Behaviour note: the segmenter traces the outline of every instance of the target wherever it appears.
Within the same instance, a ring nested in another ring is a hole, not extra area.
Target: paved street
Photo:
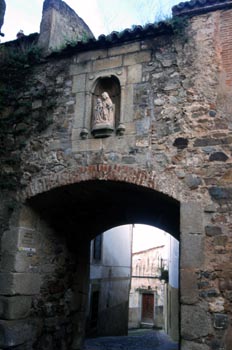
[[[148,330],[144,330],[140,330],[130,331],[129,336],[107,337],[101,337],[97,338],[87,339],[85,343],[85,349],[88,350],[178,350],[178,344],[171,341],[168,337],[163,331]]]

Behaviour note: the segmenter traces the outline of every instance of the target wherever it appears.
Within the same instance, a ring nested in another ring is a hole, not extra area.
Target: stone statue
[[[95,109],[94,118],[93,124],[97,125],[98,124],[108,124],[113,125],[114,121],[114,105],[112,102],[112,101],[107,92],[103,92],[101,96],[102,96],[102,98],[98,98],[97,101]]]
[[[103,104],[101,98],[97,98],[97,101],[95,109],[94,124],[97,124],[103,122]]]

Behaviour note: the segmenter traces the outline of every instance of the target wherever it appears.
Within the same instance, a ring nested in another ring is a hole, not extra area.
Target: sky
[[[152,247],[160,246],[163,245],[168,244],[169,240],[169,234],[155,227],[146,225],[136,224],[133,229],[133,240],[132,253],[148,249]]]
[[[171,0],[86,0],[66,0],[65,2],[86,22],[94,34],[96,38],[102,34],[108,34],[114,30],[119,31],[129,28],[133,25],[143,25],[150,22],[151,23],[166,17],[171,16],[171,7],[179,3],[181,1]],[[28,35],[35,32],[39,32],[40,23],[42,15],[43,0],[6,0],[6,12],[2,31],[5,35],[5,37],[1,38],[1,42],[8,41],[16,39],[16,35],[19,30],[23,30],[24,34]]]

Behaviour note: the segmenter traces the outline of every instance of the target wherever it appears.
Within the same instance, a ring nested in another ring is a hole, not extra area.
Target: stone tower
[[[93,34],[85,22],[76,14],[74,10],[69,7],[64,1],[60,0],[45,0],[43,6],[42,20],[41,21],[40,28],[39,45],[43,50],[45,54],[49,54],[52,51],[61,49],[67,42],[71,42],[84,41],[88,39],[93,37]]]
[[[5,0],[0,0],[0,35],[1,33],[1,28],[4,22],[4,18],[6,6]]]

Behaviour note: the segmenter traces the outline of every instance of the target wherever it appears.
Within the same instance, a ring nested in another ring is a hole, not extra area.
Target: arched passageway
[[[43,326],[40,330],[39,340],[35,342],[35,349],[41,349],[50,341],[50,346],[57,349],[81,349],[84,335],[89,282],[89,261],[90,241],[99,234],[113,227],[136,222],[155,226],[168,232],[179,240],[179,227],[180,213],[179,202],[168,196],[151,189],[122,181],[91,180],[64,186],[36,195],[28,200],[27,205],[33,213],[35,241],[37,241],[37,254],[33,263],[40,274],[41,281],[39,295],[33,296],[33,309],[31,313],[43,319]]]
[[[49,221],[50,225],[59,231],[68,233],[72,240],[78,240],[79,235],[83,240],[83,233],[90,239],[110,228],[121,225],[137,222],[157,227],[172,234],[175,238],[179,239],[179,225],[180,219],[179,206],[179,202],[168,196],[148,188],[124,182],[116,181],[93,180],[81,182],[77,184],[61,187],[33,197],[28,202],[30,206],[40,213],[40,215]]]

